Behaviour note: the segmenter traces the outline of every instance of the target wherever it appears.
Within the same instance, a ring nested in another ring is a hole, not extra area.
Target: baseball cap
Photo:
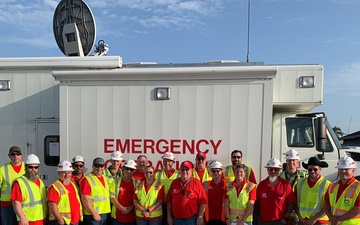
[[[104,166],[105,163],[103,158],[98,157],[94,159],[93,162],[93,166]]]
[[[188,160],[187,160],[183,162],[182,161],[180,168],[194,169],[192,168],[194,168],[192,162]]]
[[[21,154],[22,154],[22,153],[21,149],[17,146],[12,146],[9,150],[9,154],[17,152]]]
[[[196,158],[202,158],[206,159],[206,153],[202,152],[198,152],[200,153],[197,153]]]

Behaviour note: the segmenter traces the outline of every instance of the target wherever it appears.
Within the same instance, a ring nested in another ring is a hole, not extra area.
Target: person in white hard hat
[[[117,178],[110,186],[110,196],[112,204],[112,208],[111,215],[113,225],[125,224],[130,225],[135,225],[136,223],[134,206],[133,201],[133,197],[137,183],[138,181],[132,177],[136,169],[136,165],[135,160],[129,159],[125,161],[122,167],[122,171],[123,175],[121,178]]]
[[[47,196],[47,202],[49,209],[49,225],[70,224],[74,225],[79,223],[79,221],[82,221],[82,207],[78,190],[76,184],[71,181],[71,175],[73,171],[72,164],[66,160],[62,160],[58,165],[57,171],[58,173],[58,180],[56,181],[48,187]]]
[[[294,208],[296,202],[296,198],[292,190],[292,188],[289,182],[279,176],[279,173],[282,167],[282,163],[276,158],[270,159],[265,167],[267,169],[268,177],[260,182],[257,188],[256,201],[256,209],[259,215],[260,222],[258,223],[261,225],[268,225],[266,224],[276,225],[287,224],[289,219],[290,214]]]
[[[25,173],[25,165],[22,161],[22,153],[21,149],[17,146],[12,146],[9,150],[8,157],[10,158],[10,162],[9,162],[4,165],[0,167],[0,185],[1,193],[0,197],[1,205],[1,221],[3,225],[7,224],[12,225],[16,225],[17,223],[16,217],[15,213],[13,209],[12,203],[10,200],[11,185],[15,179],[21,176]]]
[[[72,166],[74,171],[72,172],[71,181],[75,182],[79,187],[80,180],[85,176],[84,170],[85,168],[85,162],[82,156],[74,156],[72,160]]]
[[[113,182],[115,180],[113,179],[120,178],[122,175],[121,166],[123,158],[122,157],[122,153],[119,151],[115,151],[111,153],[110,160],[111,164],[106,170],[105,168],[104,174],[107,179],[108,179],[109,183]]]
[[[42,180],[38,178],[38,174],[40,162],[38,156],[31,154],[26,157],[25,162],[25,174],[14,181],[12,185],[11,197],[10,198],[12,202],[14,210],[16,214],[18,223],[24,225],[22,224],[33,225],[40,225],[45,224],[47,215],[46,192],[46,188]]]
[[[336,167],[334,167],[338,169],[339,181],[331,185],[325,195],[325,211],[330,221],[331,225],[348,224],[360,224],[360,182],[355,179],[353,175],[357,165],[351,157],[346,156],[339,159]]]
[[[155,175],[155,179],[163,184],[164,188],[165,196],[165,198],[167,194],[171,184],[173,180],[174,180],[179,176],[178,171],[179,170],[174,169],[173,166],[175,162],[175,157],[173,153],[171,152],[166,152],[166,153],[162,155],[161,159],[163,160],[163,169],[158,171]],[[165,202],[162,207],[163,211],[163,220],[162,224],[167,224],[167,207]]]
[[[205,192],[208,202],[205,212],[204,218],[207,225],[225,225],[224,203],[224,200],[226,192],[226,183],[223,177],[223,166],[221,162],[217,161],[212,161],[209,166],[210,173],[212,177],[212,180],[203,182]]]
[[[286,166],[285,170],[280,173],[280,177],[281,177],[286,180],[290,183],[293,188],[298,180],[305,178],[306,178],[306,173],[299,170],[300,166],[299,161],[300,157],[298,152],[292,149],[291,149],[285,153],[286,165]]]
[[[137,158],[136,162],[137,164],[137,169],[133,175],[133,177],[139,181],[143,181],[145,180],[145,176],[144,171],[145,171],[145,167],[148,166],[148,160],[146,156],[144,155],[139,155]]]

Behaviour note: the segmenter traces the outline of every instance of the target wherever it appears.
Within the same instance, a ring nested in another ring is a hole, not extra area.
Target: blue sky
[[[360,86],[360,0],[251,0],[250,61],[263,62],[267,64],[321,64],[325,66],[324,91],[324,104],[315,111],[325,111],[332,126],[339,126],[346,134],[360,130]],[[219,59],[235,59],[246,62],[247,24],[247,8],[248,0],[88,0],[86,2],[94,14],[97,28],[97,41],[103,39],[110,47],[109,55],[121,55],[124,62],[152,61],[160,63],[172,63],[201,62]],[[52,33],[52,23],[54,10],[59,2],[52,0],[1,0],[0,9],[0,40],[1,46],[0,57],[32,57],[63,56],[57,46]]]

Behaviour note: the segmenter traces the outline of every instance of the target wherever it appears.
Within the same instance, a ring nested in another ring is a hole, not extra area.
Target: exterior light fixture
[[[170,98],[170,88],[166,87],[159,87],[154,89],[156,90],[154,91],[155,95],[155,100],[169,100]]]
[[[0,80],[0,91],[9,91],[11,88],[10,84],[10,80]]]
[[[315,77],[313,76],[303,76],[299,78],[299,87],[302,88],[314,88],[315,86]]]

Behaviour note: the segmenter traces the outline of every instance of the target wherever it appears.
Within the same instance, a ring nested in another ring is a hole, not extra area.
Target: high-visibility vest
[[[43,182],[40,179],[40,187],[34,182],[30,180],[24,176],[17,178],[16,180],[19,184],[22,195],[22,200],[21,204],[22,206],[22,210],[28,221],[32,222],[41,220],[45,219],[47,215],[46,192],[46,188]],[[20,217],[17,216],[17,221],[20,221]]]
[[[140,182],[137,186],[135,193],[138,197],[139,203],[143,208],[148,208],[153,205],[157,202],[158,195],[160,190],[163,185],[162,183],[155,180],[152,184],[148,192],[146,194],[145,181]],[[162,206],[161,203],[158,207],[149,213],[149,217],[152,218],[162,216]],[[143,217],[142,213],[136,208],[135,207],[135,212],[137,217]]]
[[[110,190],[110,198],[114,198],[118,199],[119,194],[120,190],[121,183],[123,178],[118,178],[111,184],[109,184]],[[116,219],[116,211],[117,209],[115,205],[112,205],[111,213],[111,217],[115,219]],[[132,180],[134,187],[134,189],[139,181],[137,179],[133,178],[132,178]]]
[[[206,167],[201,181],[203,183],[207,181],[211,181],[212,179],[212,177],[211,177],[207,168]],[[193,177],[199,180],[200,180],[200,178],[196,170],[197,169],[193,169]]]
[[[110,213],[110,207],[109,188],[108,183],[106,179],[102,174],[103,179],[104,177],[105,187],[103,185],[97,177],[97,176],[92,173],[90,173],[85,176],[90,185],[91,191],[89,197],[92,205],[95,211],[99,214],[103,214]],[[84,208],[84,214],[87,215],[92,215],[90,211],[85,207]]]
[[[329,191],[329,198],[330,202],[331,212],[333,216],[338,217],[343,215],[347,212],[353,208],[357,198],[360,192],[360,182],[356,180],[354,180],[343,192],[337,202],[336,200],[339,187],[339,183],[331,185]],[[360,214],[359,214],[354,217],[348,220],[343,221],[342,220],[341,225],[356,225],[360,224]]]
[[[58,209],[60,214],[63,218],[66,224],[70,224],[71,220],[71,213],[70,202],[67,190],[66,188],[61,181],[57,180],[56,182],[49,186],[49,189],[52,185],[54,189],[60,196],[60,198],[58,204]],[[80,220],[83,221],[82,206],[78,192],[77,186],[72,182],[68,185],[72,185],[74,189],[76,192],[76,197],[80,206]],[[56,219],[50,207],[49,209],[49,221],[56,220]]]
[[[11,186],[13,182],[16,178],[21,177],[25,172],[25,166],[24,162],[22,162],[22,166],[20,171],[18,172],[20,173],[15,172],[10,162],[0,167],[0,174],[2,182],[1,184],[0,182],[1,188],[1,192],[0,201],[10,201],[11,191]]]
[[[204,188],[207,199],[209,200],[209,196],[208,192],[211,182],[212,181],[207,181],[203,183]],[[223,200],[222,201],[222,208],[221,219],[224,223],[225,221],[225,209],[224,211],[225,200],[224,196],[222,196]],[[210,218],[209,215],[209,204],[206,204],[205,217],[205,221],[208,222]],[[226,191],[226,182],[222,180],[219,182],[223,182],[224,186],[224,190]],[[218,197],[217,195],[216,197]]]
[[[104,171],[104,173],[103,173],[106,178],[108,179],[108,183],[109,185],[113,182],[115,181],[116,177],[113,176],[109,169],[110,168],[106,168]],[[117,176],[120,178],[122,177],[122,173],[120,169],[119,170],[116,175]]]
[[[229,220],[242,219],[248,206],[249,199],[249,195],[250,191],[254,189],[256,186],[255,184],[247,181],[248,182],[245,182],[243,187],[238,196],[237,193],[237,189],[233,187],[233,182],[228,183],[227,193],[229,201],[229,207],[230,209],[229,216]],[[253,218],[252,211],[251,214],[246,218],[245,222],[252,222]]]
[[[305,176],[307,176],[305,172],[301,171],[298,170],[297,172],[296,179],[293,179],[295,180],[291,183],[290,183],[294,191],[294,187],[296,186],[298,180],[305,178],[307,177]],[[286,175],[286,171],[284,170],[281,172],[280,172],[279,176],[284,179],[288,181]]]
[[[330,181],[324,179],[322,176],[311,189],[308,184],[308,178],[301,179],[297,183],[297,202],[299,210],[300,215],[304,218],[312,218],[324,208],[324,203],[323,199],[328,188],[331,183]],[[329,220],[325,214],[323,217],[319,218],[319,220]]]
[[[179,177],[180,175],[176,169],[173,174],[170,178],[168,178],[166,177],[166,173],[163,168],[163,170],[158,171],[155,175],[155,180],[162,183],[164,187],[165,196],[166,196],[171,185],[172,181]]]
[[[234,170],[233,172],[232,165],[228,165],[230,166],[225,167],[225,178],[228,184],[229,183],[230,183],[234,181],[235,179]],[[249,179],[252,169],[250,166],[245,166],[244,171],[245,169],[245,176],[246,180],[250,180]]]

